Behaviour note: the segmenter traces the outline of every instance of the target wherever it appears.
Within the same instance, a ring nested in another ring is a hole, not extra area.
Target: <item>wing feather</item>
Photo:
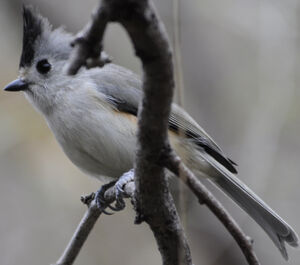
[[[141,91],[142,84],[138,76],[123,67],[112,64],[108,64],[100,70],[98,69],[89,71],[97,85],[97,90],[105,95],[108,102],[110,102],[117,110],[137,116],[138,106],[142,98],[142,89]],[[169,120],[169,128],[174,132],[190,139],[195,142],[196,145],[233,173],[237,173],[237,172],[234,166],[236,165],[233,161],[226,157],[222,150],[208,134],[198,124],[188,113],[176,104],[172,104],[171,114]]]

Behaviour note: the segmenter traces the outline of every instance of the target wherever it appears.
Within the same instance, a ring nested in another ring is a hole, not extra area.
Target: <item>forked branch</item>
[[[173,93],[174,81],[172,59],[172,53],[166,35],[165,30],[156,13],[150,0],[102,0],[93,14],[91,21],[73,42],[74,48],[69,63],[66,67],[69,74],[76,74],[80,67],[84,65],[90,67],[103,65],[108,62],[101,56],[103,35],[108,22],[115,21],[123,25],[131,39],[136,53],[143,63],[144,77],[143,82],[144,96],[139,116],[138,142],[135,172],[135,196],[137,216],[137,222],[144,221],[148,223],[154,234],[165,265],[174,265],[178,264],[191,265],[192,263],[190,251],[171,196],[169,192],[168,185],[165,175],[164,168],[168,168],[185,182],[202,203],[206,204],[222,222],[233,236],[243,251],[249,264],[254,265],[259,264],[249,240],[242,232],[236,223],[224,209],[221,205],[179,160],[170,151],[164,164],[158,161],[161,153],[168,149],[169,145],[167,136],[168,122]],[[89,229],[81,231],[80,225],[77,233],[73,238],[69,245],[76,255],[71,258],[74,260],[87,236],[100,214],[92,202],[88,211],[82,222],[84,228],[84,223],[90,223],[89,216],[94,216]],[[58,265],[69,265],[73,262],[60,259]],[[79,240],[78,247],[73,241]],[[85,236],[78,236],[81,232]]]

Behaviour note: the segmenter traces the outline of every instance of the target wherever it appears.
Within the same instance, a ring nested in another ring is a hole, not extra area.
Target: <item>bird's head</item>
[[[59,95],[60,90],[67,89],[67,76],[64,70],[64,67],[69,56],[72,48],[70,44],[74,36],[64,31],[62,28],[53,29],[48,20],[43,17],[30,6],[23,6],[23,45],[21,57],[19,65],[19,78],[7,85],[4,89],[6,91],[24,91],[28,99],[42,112],[49,111]]]

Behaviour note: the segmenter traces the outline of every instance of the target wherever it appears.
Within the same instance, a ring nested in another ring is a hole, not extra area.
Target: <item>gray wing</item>
[[[115,107],[121,111],[127,112],[136,115],[137,113],[138,105],[142,96],[142,92],[140,89],[142,85],[140,80],[137,75],[133,73],[129,70],[117,65],[113,64],[107,64],[102,69],[94,68],[88,71],[89,73],[97,85],[97,90],[107,96],[107,100],[114,103]]]
[[[137,116],[138,106],[141,101],[142,95],[142,89],[141,91],[142,83],[138,76],[129,70],[114,64],[109,64],[98,70],[90,70],[91,76],[97,85],[97,90],[107,96],[107,100],[119,111],[128,113]],[[184,136],[194,141],[197,146],[202,150],[203,150],[225,167],[232,173],[237,173],[234,162],[225,156],[223,152],[217,144],[213,140],[198,124],[187,112],[175,104],[172,104],[172,109],[169,121],[169,129],[176,133]]]

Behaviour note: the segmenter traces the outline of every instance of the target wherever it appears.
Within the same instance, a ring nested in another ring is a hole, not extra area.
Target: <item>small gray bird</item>
[[[114,64],[107,64],[102,68],[82,69],[74,76],[70,76],[65,73],[64,69],[72,48],[70,44],[75,37],[60,28],[53,30],[47,19],[38,14],[30,7],[23,7],[24,26],[23,39],[23,49],[20,63],[19,78],[6,86],[4,91],[23,91],[26,97],[32,104],[44,117],[62,148],[71,161],[84,172],[105,182],[116,179],[133,168],[136,144],[137,118],[138,105],[142,97],[141,82],[139,78],[130,71]],[[172,112],[169,121],[169,137],[172,147],[188,167],[198,176],[207,177],[220,188],[254,219],[261,226],[278,248],[286,260],[288,257],[285,242],[294,247],[298,246],[298,237],[291,227],[268,206],[252,191],[236,177],[236,164],[230,160],[213,140],[182,108],[173,103]]]

